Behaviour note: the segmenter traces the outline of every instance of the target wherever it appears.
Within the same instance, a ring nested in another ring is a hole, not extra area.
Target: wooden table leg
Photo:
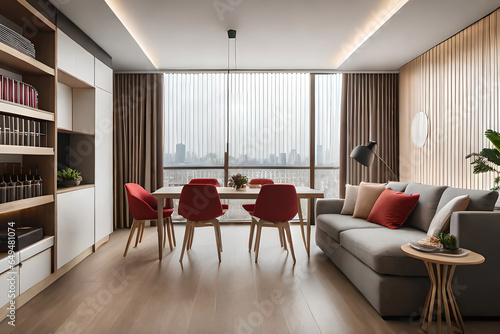
[[[307,253],[309,258],[310,256],[310,252],[311,234],[311,221],[310,202],[311,201],[308,197],[307,202]]]
[[[297,198],[298,207],[298,211],[300,226],[302,236],[304,244],[307,251],[307,244],[305,236],[304,227],[303,217],[302,213],[301,204],[300,198]]]
[[[159,258],[160,262],[162,260],[163,246],[163,230],[164,226],[163,225],[163,207],[160,205],[158,205],[157,212],[158,217],[157,218],[157,224],[158,240]]]
[[[436,299],[436,287],[437,285],[435,271],[432,263],[423,261],[425,264],[428,271],[429,277],[431,284],[429,292],[430,296],[429,297],[428,309],[427,307],[426,309],[424,304],[424,313],[422,314],[423,320],[421,323],[421,329],[427,332],[430,332],[431,324],[432,324],[434,307]]]

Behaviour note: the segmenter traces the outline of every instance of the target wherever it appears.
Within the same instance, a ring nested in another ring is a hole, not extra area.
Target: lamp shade
[[[376,141],[371,141],[368,143],[369,144],[356,146],[352,151],[350,157],[354,159],[363,165],[367,167],[371,165],[374,159],[374,151],[373,151],[376,145]]]

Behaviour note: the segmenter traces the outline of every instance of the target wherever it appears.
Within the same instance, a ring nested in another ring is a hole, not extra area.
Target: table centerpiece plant
[[[231,178],[232,183],[236,190],[244,189],[248,183],[248,179],[247,176],[241,175],[239,172],[238,174],[232,175]]]

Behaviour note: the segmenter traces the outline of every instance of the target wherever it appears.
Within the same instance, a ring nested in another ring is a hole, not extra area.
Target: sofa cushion
[[[427,233],[428,237],[437,237],[440,233],[449,231],[451,215],[457,211],[465,211],[469,205],[470,199],[468,195],[461,195],[463,196],[458,196],[453,199],[440,209],[437,210],[437,212],[432,220]]]
[[[436,212],[441,197],[447,186],[436,186],[414,183],[410,183],[405,190],[405,194],[420,194],[419,200],[412,213],[408,218],[404,226],[418,228],[419,230],[427,232],[430,224]]]
[[[358,194],[354,210],[353,217],[367,219],[376,201],[380,195],[385,189],[385,184],[369,183],[361,182],[358,189]]]
[[[392,229],[400,228],[410,215],[417,203],[420,195],[409,195],[389,189],[385,189],[377,200],[367,220],[368,221]]]
[[[352,215],[354,212],[354,210],[357,198],[358,192],[358,186],[346,184],[346,191],[344,204],[342,209],[341,214]]]
[[[382,228],[382,226],[377,225],[366,221],[366,220],[358,218],[354,218],[351,216],[336,214],[323,214],[317,216],[315,221],[316,227],[320,229],[324,232],[328,234],[331,238],[338,242],[340,241],[340,233],[346,230],[353,229],[376,228]]]
[[[464,195],[468,195],[470,199],[470,202],[467,208],[467,211],[493,211],[498,195],[498,191],[482,190],[476,190],[456,188],[448,187],[443,193],[440,202],[439,200],[438,211],[442,208],[450,201],[454,198],[458,196]]]
[[[426,237],[426,233],[416,229],[407,227],[404,227],[396,230],[392,230],[384,228],[376,229],[358,229],[348,230],[340,233],[340,245],[372,269],[380,274],[403,276],[426,276],[427,272],[423,262],[409,257],[402,252],[401,246],[410,242],[419,240]]]
[[[404,192],[409,183],[410,182],[398,182],[390,181],[386,186],[387,189],[391,189],[395,191],[402,192]]]

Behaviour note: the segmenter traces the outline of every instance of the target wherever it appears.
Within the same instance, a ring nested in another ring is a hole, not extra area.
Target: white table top
[[[247,190],[236,190],[231,187],[217,187],[218,192],[221,199],[256,199],[260,191],[260,188],[244,188]],[[157,198],[172,198],[176,199],[180,198],[180,196],[183,186],[177,186],[175,187],[163,187],[154,192],[152,195]],[[324,193],[318,190],[306,187],[296,187],[297,197],[302,198],[324,198]]]

